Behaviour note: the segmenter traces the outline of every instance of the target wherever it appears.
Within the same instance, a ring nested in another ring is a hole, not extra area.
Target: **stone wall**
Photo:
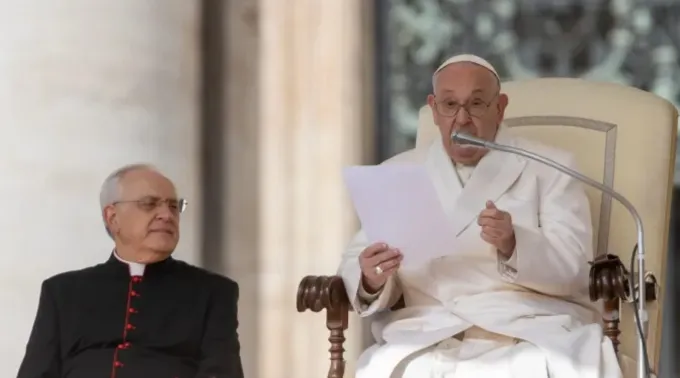
[[[241,336],[246,376],[267,378],[325,376],[328,368],[328,335],[323,314],[295,313],[295,295],[300,278],[309,274],[334,274],[344,248],[357,226],[341,180],[341,167],[367,160],[366,137],[372,133],[370,123],[368,66],[365,52],[370,40],[366,38],[366,5],[360,0],[335,1],[293,0],[284,2],[276,0],[234,0],[226,11],[229,20],[226,31],[227,60],[225,110],[226,177],[226,257],[223,270],[241,284]],[[347,345],[350,377],[361,343],[361,326],[352,318]]]
[[[109,257],[113,245],[103,229],[98,200],[100,184],[111,171],[127,163],[144,162],[155,164],[175,180],[182,194],[190,199],[190,206],[182,221],[182,240],[177,256],[190,262],[200,262],[198,253],[200,209],[198,136],[198,1],[164,0],[162,8],[155,2],[135,0],[100,1],[82,0],[38,1],[34,0],[3,0],[0,16],[0,123],[3,136],[0,140],[0,196],[3,202],[0,224],[0,292],[2,335],[0,339],[0,377],[15,376],[34,317],[41,281],[53,274],[102,262]]]

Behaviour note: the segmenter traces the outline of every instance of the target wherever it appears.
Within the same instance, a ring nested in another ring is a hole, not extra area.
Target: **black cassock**
[[[112,255],[106,263],[85,269],[61,274],[45,280],[42,285],[38,311],[17,378],[243,378],[237,332],[238,285],[229,279],[171,258],[145,266],[142,276],[133,276],[128,265]]]

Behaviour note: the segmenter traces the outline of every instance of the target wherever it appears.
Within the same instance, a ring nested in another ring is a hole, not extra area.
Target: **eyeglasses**
[[[445,117],[456,117],[461,108],[464,108],[470,116],[478,118],[484,116],[495,99],[498,95],[498,92],[489,102],[476,98],[462,105],[452,100],[435,101],[435,110],[441,115]]]
[[[184,212],[188,204],[188,201],[184,199],[164,199],[156,197],[144,197],[144,198],[137,200],[118,201],[111,204],[116,205],[126,203],[134,204],[141,210],[146,212],[150,212],[155,210],[161,206],[166,204],[171,211],[176,214],[180,214]]]

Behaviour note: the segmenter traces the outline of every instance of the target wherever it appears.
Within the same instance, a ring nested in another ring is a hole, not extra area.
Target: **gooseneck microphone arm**
[[[626,208],[635,221],[637,233],[638,265],[638,283],[636,320],[638,332],[638,357],[637,361],[638,369],[638,378],[648,378],[649,366],[646,344],[646,333],[648,318],[645,306],[646,302],[645,283],[645,250],[643,226],[641,218],[632,203],[623,196],[611,188],[553,160],[523,149],[484,140],[467,134],[454,131],[450,137],[453,142],[458,144],[479,147],[519,155],[551,167],[614,198]],[[632,280],[630,284],[630,293],[636,298]],[[634,270],[631,266],[631,275]]]

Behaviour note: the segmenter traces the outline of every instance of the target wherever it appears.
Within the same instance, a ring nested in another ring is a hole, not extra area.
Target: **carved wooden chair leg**
[[[612,342],[615,353],[618,355],[618,347],[620,343],[619,336],[621,332],[619,328],[620,318],[620,301],[617,297],[610,300],[604,301],[604,308],[603,319],[604,333]]]
[[[629,297],[630,293],[627,277],[628,272],[626,271],[625,267],[617,256],[609,254],[597,257],[591,264],[589,289],[591,301],[603,300],[604,310],[602,322],[603,322],[604,334],[609,337],[618,355],[619,338],[620,332],[619,326],[620,320],[620,307],[621,299],[625,299]]]
[[[345,353],[344,344],[345,340],[344,332],[348,327],[348,316],[349,308],[345,305],[339,305],[340,308],[330,309],[327,310],[327,326],[330,331],[329,341],[331,345],[329,350],[331,363],[327,378],[343,378],[345,369],[344,351]]]
[[[629,272],[617,256],[609,254],[597,257],[591,264],[589,289],[591,301],[603,300],[604,308],[603,320],[604,334],[610,338],[616,352],[618,353],[618,347],[620,343],[619,336],[621,332],[619,328],[620,316],[620,307],[622,302],[630,302],[634,294],[631,291],[629,283]],[[646,298],[647,302],[651,302],[656,301],[658,296],[656,279],[652,273],[648,272],[645,276],[645,282]],[[634,290],[638,290],[636,284]]]
[[[345,337],[344,333],[348,328],[348,314],[351,308],[341,276],[306,276],[299,285],[296,299],[298,312],[310,310],[316,313],[326,309],[326,325],[330,332],[329,341],[331,345],[329,350],[331,363],[327,378],[343,378],[345,369],[344,350]]]

